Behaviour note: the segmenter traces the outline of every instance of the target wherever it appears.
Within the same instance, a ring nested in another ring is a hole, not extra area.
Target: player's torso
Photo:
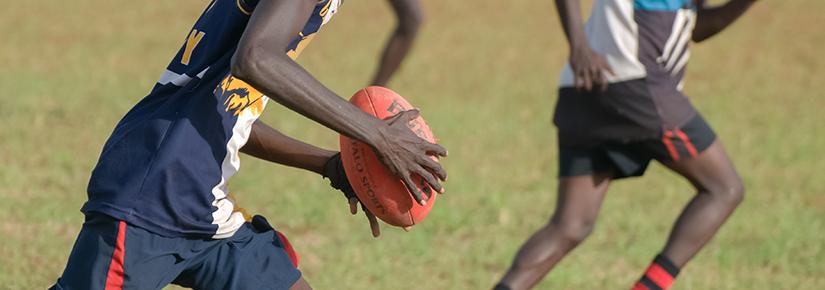
[[[584,94],[571,89],[574,84],[574,78],[570,64],[566,65],[562,71],[560,82],[560,95],[556,110],[555,122],[559,130],[567,134],[578,134],[615,140],[631,140],[657,137],[665,128],[680,126],[695,116],[696,111],[682,91],[685,68],[690,55],[688,47],[696,19],[696,5],[693,0],[595,0],[586,28],[588,40],[593,50],[604,56],[614,73],[606,76],[611,86],[603,93]]]
[[[247,141],[253,122],[259,117],[266,105],[268,98],[241,81],[229,76],[230,61],[251,14],[257,4],[257,0],[216,0],[211,2],[185,38],[184,43],[150,93],[126,114],[116,127],[106,144],[90,181],[88,190],[89,200],[82,210],[101,212],[165,235],[176,236],[187,235],[210,236],[218,238],[229,236],[244,222],[243,215],[234,211],[234,203],[228,197],[227,181],[239,169],[238,151]],[[335,14],[340,0],[326,0],[319,2],[304,28],[285,51],[291,57],[296,57],[317,31]]]
[[[607,77],[611,83],[649,77],[655,86],[667,86],[671,89],[681,89],[680,83],[690,54],[688,47],[696,18],[694,0],[595,0],[586,28],[589,43],[594,50],[606,57],[615,74]],[[561,87],[572,86],[574,78],[568,64],[563,70],[560,83]]]

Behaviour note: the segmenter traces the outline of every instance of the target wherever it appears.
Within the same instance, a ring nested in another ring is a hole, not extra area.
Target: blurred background
[[[319,176],[243,157],[243,167],[229,185],[243,207],[264,215],[291,239],[302,258],[302,272],[315,289],[488,289],[506,269],[520,244],[549,218],[555,204],[556,168],[555,130],[551,121],[558,73],[568,53],[552,1],[517,0],[425,1],[426,19],[415,49],[391,86],[417,106],[451,155],[443,161],[451,177],[429,218],[408,233],[384,225],[381,238],[372,238],[364,216],[350,216],[344,199]],[[98,0],[3,1],[0,17],[0,155],[0,289],[45,289],[61,274],[84,216],[78,211],[85,199],[85,187],[102,145],[121,116],[151,88],[208,2],[203,0],[150,1]],[[732,28],[706,43],[695,45],[685,91],[721,137],[744,179],[748,190],[745,202],[711,242],[685,270],[673,289],[825,289],[825,114],[825,31],[821,23],[825,2],[817,0],[762,1]],[[610,191],[594,234],[540,285],[540,289],[628,289],[666,239],[671,223],[694,192],[689,184],[657,165],[644,177],[616,183]],[[343,98],[369,83],[386,36],[394,27],[394,17],[385,0],[349,1],[303,54],[300,63]],[[285,133],[328,148],[337,148],[338,135],[272,102],[262,119]]]

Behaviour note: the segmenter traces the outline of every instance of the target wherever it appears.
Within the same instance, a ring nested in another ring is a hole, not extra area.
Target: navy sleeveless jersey
[[[224,238],[232,236],[246,219],[228,196],[227,181],[240,167],[239,150],[247,141],[253,123],[265,108],[268,98],[244,82],[230,76],[230,61],[258,0],[214,0],[208,6],[186,36],[184,43],[150,93],[130,110],[117,125],[105,145],[88,185],[88,200],[82,208],[83,213],[95,212],[102,213],[164,236]],[[341,0],[323,0],[318,3],[304,28],[285,52],[294,59],[319,29],[330,20],[338,8]]]

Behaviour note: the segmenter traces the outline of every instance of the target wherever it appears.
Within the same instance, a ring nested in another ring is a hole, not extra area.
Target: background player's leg
[[[609,184],[612,174],[606,173],[587,176],[564,177],[560,179],[556,209],[550,221],[543,227],[533,234],[529,240],[522,246],[506,275],[502,279],[496,289],[529,289],[535,285],[569,252],[585,239],[591,232]]]
[[[721,143],[717,140],[707,149],[695,158],[681,161],[664,163],[667,167],[688,179],[696,188],[698,193],[687,205],[675,223],[667,243],[662,254],[668,258],[677,266],[681,268],[707,243],[743,199],[744,195],[744,187],[740,178]]]
[[[312,290],[312,289],[308,283],[302,277],[289,289],[292,290]]]
[[[698,193],[687,205],[675,223],[664,250],[657,256],[637,283],[633,289],[665,290],[669,288],[681,268],[708,242],[743,199],[744,193],[742,182],[720,142],[716,141],[695,158],[678,161],[663,162],[667,167],[688,179],[696,188]]]

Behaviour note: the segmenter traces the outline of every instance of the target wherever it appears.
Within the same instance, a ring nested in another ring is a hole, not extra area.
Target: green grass
[[[502,275],[523,239],[547,220],[555,203],[556,168],[555,133],[551,120],[557,75],[568,52],[551,1],[432,1],[425,1],[428,19],[417,48],[392,86],[418,106],[452,156],[443,161],[450,174],[447,191],[427,220],[409,233],[385,226],[381,239],[371,239],[365,218],[349,216],[344,200],[316,175],[247,158],[231,186],[245,208],[264,214],[289,236],[302,256],[302,271],[315,289],[487,289]],[[104,141],[120,117],[148,91],[181,42],[206,1],[63,1],[21,0],[0,10],[0,130],[0,289],[45,289],[60,275],[83,218],[78,210],[85,199],[85,186]],[[822,174],[825,157],[825,81],[824,34],[817,24],[825,3],[817,0],[762,1],[744,20],[708,43],[695,46],[686,91],[720,135],[746,183],[749,196],[718,235],[685,270],[673,289],[825,289],[825,179]],[[663,244],[672,221],[693,192],[689,184],[656,165],[645,178],[615,183],[606,201],[595,233],[542,283],[540,289],[627,289]],[[348,1],[332,23],[305,52],[301,62],[331,89],[346,97],[367,83],[393,19],[384,1]],[[286,133],[329,148],[338,147],[336,134],[272,103],[263,119]]]

